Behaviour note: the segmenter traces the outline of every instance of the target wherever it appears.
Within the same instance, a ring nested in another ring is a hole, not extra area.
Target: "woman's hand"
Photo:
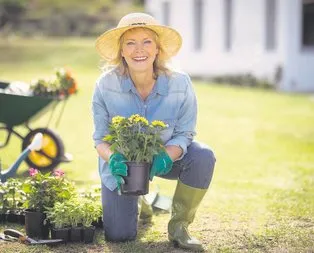
[[[166,151],[162,151],[153,157],[153,161],[150,172],[150,180],[152,180],[155,175],[164,175],[168,173],[171,170],[173,163],[172,159],[170,157]]]
[[[123,184],[125,183],[123,177],[121,176],[127,176],[127,165],[124,163],[128,161],[127,160],[122,154],[118,153],[114,153],[110,156],[109,161],[109,168],[111,173],[115,178],[117,183],[118,189],[118,193],[121,194],[121,184]]]

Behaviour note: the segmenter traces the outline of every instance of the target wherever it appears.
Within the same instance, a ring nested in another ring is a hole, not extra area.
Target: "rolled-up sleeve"
[[[195,130],[197,117],[197,101],[191,80],[188,76],[185,76],[185,82],[187,83],[187,87],[185,93],[185,97],[183,102],[180,108],[179,115],[177,119],[172,137],[165,145],[167,146],[172,145],[178,146],[182,148],[183,152],[182,156],[178,160],[182,159],[182,158],[187,152],[187,148],[191,143],[193,139],[196,134]]]
[[[94,126],[94,131],[93,136],[94,144],[95,148],[98,144],[105,142],[103,140],[104,136],[108,134],[109,132],[108,126],[109,124],[109,114],[104,101],[100,87],[100,83],[101,79],[96,82],[96,84],[92,100],[92,111]]]

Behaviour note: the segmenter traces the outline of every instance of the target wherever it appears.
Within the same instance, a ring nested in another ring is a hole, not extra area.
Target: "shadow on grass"
[[[114,245],[115,244],[107,244],[109,251],[110,252],[114,252],[129,253],[138,252],[136,253],[145,252],[156,253],[173,252],[171,248],[171,246],[170,242],[165,241],[159,242],[143,242],[137,241],[133,243],[118,243]],[[175,252],[181,252],[176,250]],[[180,251],[183,252],[187,252],[185,251]],[[174,247],[173,250],[175,250]]]
[[[186,252],[174,247],[175,246],[166,239],[167,231],[161,232],[156,231],[152,229],[154,224],[148,219],[144,220],[140,218],[138,226],[138,234],[136,240],[132,241],[117,243],[109,242],[105,242],[105,247],[111,252],[151,252],[149,253],[156,252]]]

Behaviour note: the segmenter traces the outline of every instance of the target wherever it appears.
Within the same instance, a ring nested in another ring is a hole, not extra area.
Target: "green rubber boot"
[[[168,224],[168,236],[169,240],[173,242],[181,248],[196,251],[203,251],[204,249],[200,241],[190,235],[188,229],[189,224],[193,222],[197,209],[207,190],[208,189],[202,189],[191,187],[182,183],[183,182],[178,181],[178,182],[173,199],[172,208],[172,216]]]
[[[145,222],[150,222],[152,220],[153,212],[152,206],[151,206],[143,196],[139,196],[138,201],[138,208],[139,218],[145,220]]]

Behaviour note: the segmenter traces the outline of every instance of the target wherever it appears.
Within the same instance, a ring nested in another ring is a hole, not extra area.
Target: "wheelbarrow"
[[[62,162],[69,162],[72,160],[71,155],[65,153],[63,141],[57,133],[47,127],[32,129],[29,125],[29,121],[39,116],[48,111],[52,112],[51,117],[57,104],[63,101],[66,101],[67,97],[63,98],[52,96],[29,96],[13,94],[2,92],[11,83],[0,81],[0,130],[5,131],[7,134],[3,143],[0,143],[0,149],[8,145],[12,135],[13,134],[22,140],[22,144],[21,151],[25,150],[29,145],[34,137],[38,133],[42,133],[43,139],[42,148],[37,151],[35,150],[31,151],[25,159],[25,162],[31,167],[37,168],[42,171],[47,171],[52,169]],[[18,126],[24,126],[28,132],[24,136],[15,129]],[[63,107],[59,119],[60,120],[64,107]]]
[[[42,147],[43,141],[43,137],[42,133],[36,133],[32,141],[27,148],[23,150],[23,151],[19,156],[15,162],[9,168],[4,171],[2,171],[2,167],[0,162],[0,179],[2,183],[7,181],[7,179],[15,176],[17,170],[20,165],[26,158],[29,154],[31,152],[35,150],[39,151]]]

